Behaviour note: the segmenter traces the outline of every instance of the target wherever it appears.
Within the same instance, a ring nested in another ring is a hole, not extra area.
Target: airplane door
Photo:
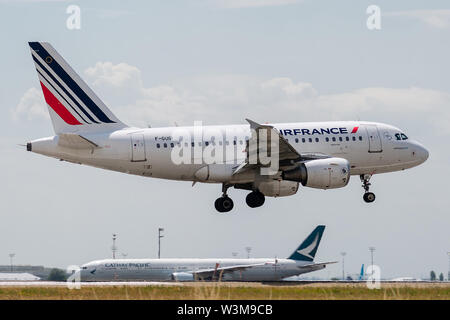
[[[364,126],[365,128],[367,133],[369,144],[369,152],[372,153],[382,152],[382,148],[381,139],[378,129],[376,125],[366,125]]]
[[[145,161],[146,159],[145,148],[145,144],[144,135],[142,134],[131,134],[132,157],[131,161],[136,162],[141,161]]]

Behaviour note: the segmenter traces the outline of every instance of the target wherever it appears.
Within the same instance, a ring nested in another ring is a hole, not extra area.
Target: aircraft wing
[[[66,133],[62,133],[57,136],[59,137],[58,144],[59,146],[68,148],[77,149],[92,149],[99,148],[99,146],[93,142],[82,136],[78,134]]]
[[[236,271],[240,271],[254,267],[266,265],[268,263],[257,263],[259,264],[254,264],[240,265],[221,267],[217,264],[216,268],[207,269],[203,269],[197,270],[192,272],[192,274],[197,276],[201,278],[215,278],[220,276],[224,273],[230,273]]]
[[[259,147],[259,136],[260,130],[266,130],[267,144],[270,145],[272,134],[277,137],[279,148],[278,152],[279,164],[280,169],[291,167],[299,162],[317,159],[329,158],[331,156],[320,153],[298,153],[292,145],[272,126],[259,124],[249,119],[246,119],[249,123],[252,130],[252,135],[250,139],[247,143],[247,156],[246,160],[233,170],[233,174],[255,168],[263,166],[256,157],[258,151],[254,148],[250,149],[249,142],[250,140],[257,141]],[[258,160],[259,163],[251,164],[249,160],[253,157]],[[274,157],[274,151],[270,154]]]

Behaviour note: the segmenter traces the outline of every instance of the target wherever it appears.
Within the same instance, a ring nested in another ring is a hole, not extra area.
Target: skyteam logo
[[[324,128],[302,129],[281,129],[279,130],[280,134],[284,136],[288,136],[303,135],[303,136],[310,135],[320,135],[329,134],[333,135],[342,134],[349,134],[349,132],[348,128],[344,127],[334,127],[332,128]],[[350,131],[351,134],[355,134],[358,130],[359,128],[360,127],[356,126]]]

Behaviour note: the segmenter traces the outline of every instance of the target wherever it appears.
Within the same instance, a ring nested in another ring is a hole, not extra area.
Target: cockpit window
[[[401,133],[397,133],[396,135],[395,133],[396,140],[407,140],[408,138],[405,134]]]

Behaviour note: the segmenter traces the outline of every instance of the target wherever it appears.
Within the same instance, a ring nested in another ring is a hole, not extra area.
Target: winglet
[[[268,128],[273,128],[273,126],[267,125],[262,125],[254,121],[247,118],[245,119],[248,123],[249,122],[251,129],[255,129],[263,127]]]

